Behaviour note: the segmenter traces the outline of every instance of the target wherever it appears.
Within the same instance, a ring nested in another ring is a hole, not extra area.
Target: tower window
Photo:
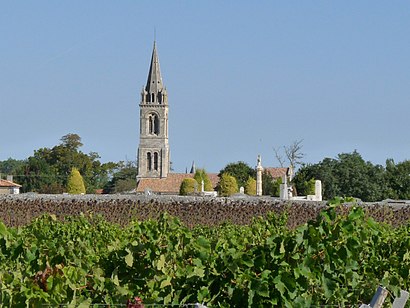
[[[151,95],[151,102],[155,102],[155,95],[153,92]]]
[[[151,115],[150,114],[148,120],[149,134],[152,134],[153,132],[153,116]]]
[[[159,119],[157,115],[155,115],[154,118],[154,133],[155,135],[159,135],[159,130],[160,126],[159,123]]]
[[[152,157],[150,152],[148,152],[147,155],[147,171],[151,171],[152,169]]]
[[[158,115],[154,114],[150,114],[148,118],[148,128],[149,134],[159,135],[160,131],[160,121]]]
[[[157,172],[158,168],[158,154],[156,151],[154,154],[154,170],[156,170]]]

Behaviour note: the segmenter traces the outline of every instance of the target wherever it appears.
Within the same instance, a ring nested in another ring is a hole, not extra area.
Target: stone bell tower
[[[140,140],[137,154],[138,170],[137,180],[144,178],[166,178],[170,169],[170,155],[168,139],[168,101],[166,88],[163,85],[155,40],[154,42],[151,61],[147,82],[141,93],[141,101],[139,105],[140,109]]]

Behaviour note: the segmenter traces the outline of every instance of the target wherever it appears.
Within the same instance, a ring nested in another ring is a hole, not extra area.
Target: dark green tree
[[[379,165],[374,165],[370,162],[366,162],[356,150],[352,153],[340,153],[336,159],[326,158],[317,164],[307,165],[303,165],[297,173],[293,181],[297,189],[301,193],[307,193],[307,183],[313,179],[318,179],[322,181],[322,192],[325,199],[330,200],[337,196],[349,196],[359,198],[364,201],[378,201],[385,198],[386,190],[385,172],[383,167]]]
[[[99,160],[99,155],[93,151],[88,155],[78,150],[82,145],[80,136],[74,134],[69,134],[61,138],[61,144],[57,145],[50,149],[44,148],[34,151],[34,155],[30,157],[21,164],[17,172],[16,181],[23,186],[21,190],[25,192],[32,191],[42,193],[62,193],[67,185],[68,177],[73,167],[78,169],[83,177],[88,193],[94,193],[97,188],[103,188],[109,180],[112,171],[117,165],[113,163],[102,164]]]
[[[270,173],[266,170],[265,169],[262,173],[262,193],[263,195],[272,196],[276,196],[276,192],[275,181]]]
[[[219,176],[221,178],[223,174],[228,174],[234,177],[236,179],[238,187],[245,187],[247,181],[249,177],[256,178],[256,171],[255,169],[250,167],[249,165],[242,161],[238,161],[240,162],[233,163],[229,163],[225,168],[220,171]]]
[[[17,175],[19,170],[25,163],[23,160],[16,160],[12,158],[10,158],[4,161],[0,161],[0,174],[5,175]]]
[[[396,165],[392,159],[388,159],[386,162],[386,166],[385,179],[387,183],[386,188],[386,198],[398,199],[409,200],[410,198],[410,161],[406,160],[397,164]]]
[[[126,162],[121,161],[115,166],[112,177],[106,184],[104,187],[104,193],[119,193],[124,192],[131,191],[136,188],[137,167],[135,162],[128,161]]]

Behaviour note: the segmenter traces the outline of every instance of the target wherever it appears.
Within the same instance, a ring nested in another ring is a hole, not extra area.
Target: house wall
[[[10,188],[8,187],[0,187],[0,194],[10,194]]]

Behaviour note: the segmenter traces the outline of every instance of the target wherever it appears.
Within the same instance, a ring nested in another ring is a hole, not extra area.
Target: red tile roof
[[[287,174],[288,168],[279,168],[271,167],[267,167],[263,169],[268,172],[274,179],[282,178],[283,176]]]
[[[6,180],[4,180],[0,179],[0,187],[22,187],[22,186],[13,182]]]
[[[193,178],[194,174],[180,173],[171,173],[165,178],[160,179],[156,178],[149,179],[151,178],[146,178],[140,179],[137,185],[137,192],[143,192],[147,189],[151,191],[156,193],[173,194],[179,194],[180,185],[185,178]],[[215,188],[219,180],[218,174],[210,173],[208,176],[213,186]]]

